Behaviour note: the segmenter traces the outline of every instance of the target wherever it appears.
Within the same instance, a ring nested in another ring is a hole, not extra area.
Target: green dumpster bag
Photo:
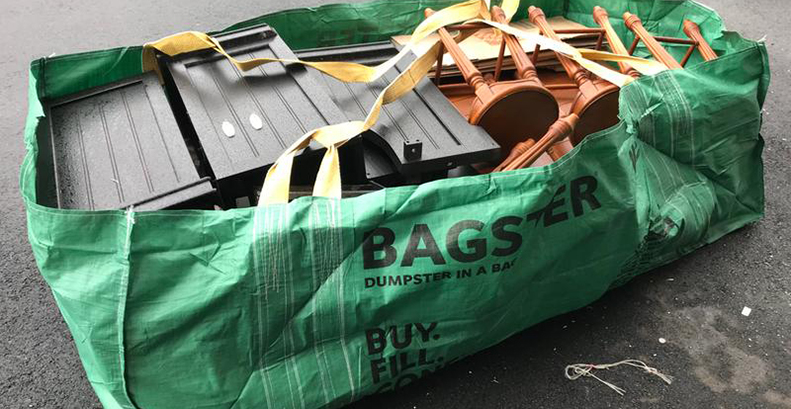
[[[692,1],[618,0],[606,4],[617,30],[627,44],[634,38],[617,17],[628,10],[640,16],[648,30],[659,35],[682,37],[683,19],[696,21],[721,58],[704,63],[696,52],[687,68],[644,77],[622,88],[619,125],[589,136],[567,156],[549,166],[393,188],[343,200],[303,197],[286,204],[221,211],[88,211],[52,209],[36,203],[38,136],[48,125],[40,102],[141,73],[141,47],[128,47],[37,60],[31,64],[29,113],[25,135],[27,154],[21,170],[21,188],[26,204],[29,238],[38,264],[71,332],[89,381],[106,408],[307,408],[338,407],[373,393],[395,390],[543,320],[584,306],[635,276],[672,261],[762,217],[764,210],[761,110],[770,80],[765,46],[726,31],[718,14]],[[285,11],[242,22],[231,29],[267,21],[295,48],[375,41],[411,32],[422,19],[422,8],[444,8],[454,1],[409,1],[334,5]],[[534,0],[549,16],[560,15],[592,27],[592,0]],[[667,46],[679,60],[686,47]],[[515,18],[526,18],[527,2],[523,2]]]

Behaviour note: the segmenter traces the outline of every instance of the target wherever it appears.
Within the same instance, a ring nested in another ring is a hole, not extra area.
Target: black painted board
[[[414,89],[395,102],[384,106],[378,122],[371,131],[364,134],[364,138],[382,149],[401,174],[408,175],[433,174],[464,165],[499,160],[500,147],[481,127],[470,125],[429,78],[423,78]],[[381,78],[373,83],[344,83],[321,73],[312,74],[329,90],[333,99],[351,119],[364,119],[380,92],[414,61],[414,55],[409,53]],[[308,61],[342,61],[355,62],[367,65],[376,65],[397,54],[398,50],[389,42],[375,43],[304,50],[297,53],[299,58]]]
[[[161,56],[160,61],[168,70],[166,81],[178,96],[171,99],[178,114],[190,120],[182,123],[190,123],[197,139],[224,196],[247,195],[261,184],[267,168],[297,139],[313,129],[348,121],[347,117],[302,65],[276,62],[263,65],[243,73],[223,56],[212,50],[204,50],[169,58]],[[229,54],[239,59],[267,58],[294,59],[294,54],[272,28],[265,25],[217,36],[217,40]],[[343,181],[349,183],[365,181],[362,153],[358,138],[340,148]],[[325,149],[313,142],[295,161],[295,182],[310,183],[314,177]]]
[[[50,173],[53,184],[38,191],[44,193],[42,199],[60,208],[97,210],[126,208],[132,206],[139,210],[154,210],[184,206],[210,208],[216,203],[214,189],[209,178],[200,174],[193,161],[156,75],[150,73],[124,81],[45,103],[49,132],[42,133],[47,140],[41,141],[47,147],[41,152],[48,156],[39,163],[48,163],[51,168],[42,171]],[[47,194],[56,198],[46,200]]]

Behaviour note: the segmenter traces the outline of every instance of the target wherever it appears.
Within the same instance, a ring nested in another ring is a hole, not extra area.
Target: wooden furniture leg
[[[533,82],[523,80],[499,82],[488,84],[481,73],[472,63],[445,28],[441,28],[438,32],[444,47],[451,56],[468,85],[473,88],[475,95],[468,119],[471,124],[483,127],[501,146],[504,157],[518,144],[525,140],[526,136],[535,138],[544,134],[558,113],[557,103],[552,95],[542,86],[537,85]],[[430,8],[425,10],[427,17],[434,13]]]
[[[685,20],[683,24],[683,29],[686,35],[697,43],[698,50],[706,61],[711,61],[717,59],[718,57],[716,53],[705,39],[700,31],[699,26],[695,23],[689,20]]]
[[[568,76],[575,81],[579,88],[579,92],[573,104],[570,112],[576,114],[579,118],[571,138],[571,142],[576,145],[587,135],[613,126],[618,123],[619,103],[619,87],[600,79],[593,80],[585,69],[572,60],[559,53],[555,53]],[[550,26],[542,10],[532,5],[529,9],[529,20],[537,25],[544,35],[555,40],[560,41],[559,37]]]
[[[595,6],[593,12],[594,20],[605,30],[605,34],[610,48],[614,54],[628,56],[629,54],[626,48],[610,23],[608,12],[603,8],[599,6]],[[625,63],[619,62],[618,64],[621,72],[634,78],[640,77],[640,73],[632,67]]]
[[[682,65],[677,62],[665,49],[644,27],[640,18],[630,12],[626,12],[623,16],[626,27],[630,29],[635,35],[639,39],[644,43],[654,57],[663,64],[670,69],[683,69]]]

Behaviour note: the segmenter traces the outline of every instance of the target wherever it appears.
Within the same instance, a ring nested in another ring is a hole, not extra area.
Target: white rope
[[[591,377],[606,385],[617,393],[623,396],[626,390],[600,378],[593,373],[596,370],[604,370],[623,365],[627,365],[644,370],[646,373],[657,376],[670,385],[674,379],[671,376],[660,373],[656,368],[650,367],[642,361],[631,359],[609,364],[575,364],[566,366],[565,371],[565,376],[570,380],[575,380],[581,377]]]

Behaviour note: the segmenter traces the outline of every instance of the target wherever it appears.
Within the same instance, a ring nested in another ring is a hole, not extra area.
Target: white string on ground
[[[575,364],[566,366],[565,371],[565,376],[570,380],[575,380],[584,377],[591,377],[606,385],[617,393],[623,396],[626,390],[602,379],[595,375],[593,371],[600,370],[605,370],[622,365],[627,365],[641,369],[649,374],[657,376],[667,384],[671,384],[673,380],[671,376],[663,374],[656,369],[639,360],[628,359],[622,361],[610,364]]]

